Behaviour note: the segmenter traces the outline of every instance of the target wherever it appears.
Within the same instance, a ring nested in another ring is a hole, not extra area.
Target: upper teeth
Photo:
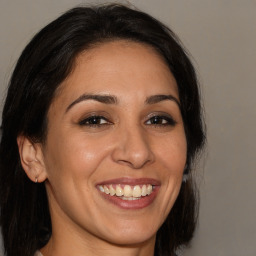
[[[142,196],[150,195],[152,192],[152,186],[151,184],[137,185],[133,186],[127,185],[115,185],[109,184],[111,185],[99,185],[99,190],[107,194],[109,194],[112,196],[125,197],[124,199],[129,197],[138,198]]]

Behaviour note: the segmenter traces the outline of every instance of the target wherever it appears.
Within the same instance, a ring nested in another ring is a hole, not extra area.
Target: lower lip
[[[137,209],[141,209],[147,207],[152,204],[157,195],[160,186],[155,186],[151,194],[140,198],[141,199],[133,200],[124,200],[116,196],[111,196],[103,192],[99,191],[100,193],[103,197],[104,198],[111,203],[123,209],[130,209],[134,210]]]

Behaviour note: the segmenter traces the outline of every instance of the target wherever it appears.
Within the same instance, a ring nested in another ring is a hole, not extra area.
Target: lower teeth
[[[124,197],[118,197],[121,198],[123,200],[138,200],[142,198],[140,197],[136,197],[138,198],[134,197],[126,197],[122,196]]]

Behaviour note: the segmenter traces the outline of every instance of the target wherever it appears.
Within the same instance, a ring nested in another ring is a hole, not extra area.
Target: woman
[[[6,256],[58,255],[172,255],[191,240],[197,220],[197,196],[191,172],[195,158],[203,146],[205,137],[202,122],[198,85],[193,67],[181,45],[172,31],[147,14],[119,5],[112,4],[99,7],[81,7],[70,10],[41,30],[26,47],[19,59],[11,79],[2,117],[2,138],[0,148],[1,198],[1,222]]]

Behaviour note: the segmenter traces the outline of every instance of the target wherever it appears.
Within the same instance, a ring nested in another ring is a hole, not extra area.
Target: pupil
[[[159,122],[159,118],[158,117],[154,117],[153,120],[153,124],[158,124]]]
[[[91,119],[90,122],[92,124],[98,124],[99,119],[95,117]]]

